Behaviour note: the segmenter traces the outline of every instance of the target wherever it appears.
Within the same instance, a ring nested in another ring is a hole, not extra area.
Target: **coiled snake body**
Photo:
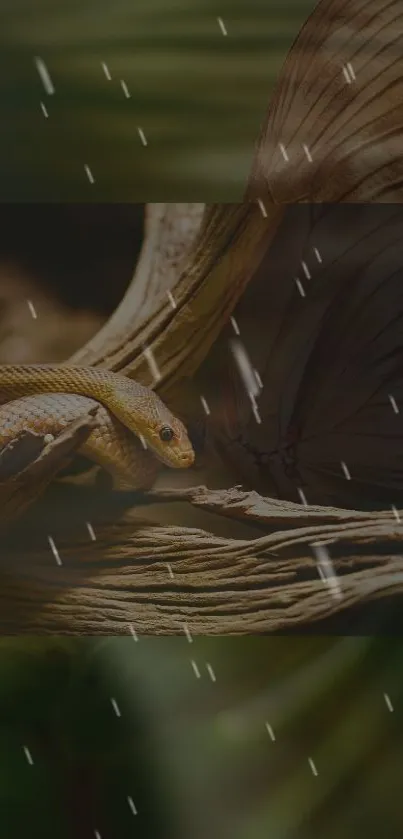
[[[57,434],[93,404],[93,400],[101,404],[97,418],[97,428],[91,434],[81,451],[112,474],[118,484],[138,488],[148,488],[153,482],[158,467],[155,459],[150,457],[150,451],[163,463],[174,468],[187,468],[194,462],[194,452],[183,424],[152,390],[124,376],[99,368],[89,367],[46,365],[0,365],[0,435],[0,450],[27,429],[38,434]]]

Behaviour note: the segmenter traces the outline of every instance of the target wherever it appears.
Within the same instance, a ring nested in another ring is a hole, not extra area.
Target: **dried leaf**
[[[305,24],[290,51],[283,68],[260,133],[246,195],[247,200],[261,199],[265,202],[397,202],[403,200],[403,161],[402,144],[403,118],[403,77],[401,63],[403,36],[403,6],[401,0],[383,3],[378,0],[321,0]]]

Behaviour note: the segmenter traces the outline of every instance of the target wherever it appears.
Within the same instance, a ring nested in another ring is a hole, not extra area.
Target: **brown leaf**
[[[321,0],[305,24],[290,51],[283,68],[260,133],[246,195],[247,200],[260,198],[268,202],[362,202],[367,201],[394,202],[403,200],[403,162],[402,141],[403,119],[403,79],[401,59],[403,39],[403,5],[401,0],[383,3],[378,0]]]

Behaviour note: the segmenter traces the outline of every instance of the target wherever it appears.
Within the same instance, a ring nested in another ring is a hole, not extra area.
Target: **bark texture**
[[[196,528],[154,525],[142,522],[130,511],[120,522],[106,520],[92,525],[96,540],[90,542],[88,534],[72,540],[65,523],[58,533],[52,521],[52,534],[62,565],[57,564],[50,549],[40,549],[40,537],[33,538],[29,552],[15,544],[7,547],[7,560],[2,562],[1,609],[1,630],[6,634],[27,633],[101,635],[205,633],[215,635],[287,631],[347,613],[355,606],[367,605],[380,598],[401,594],[403,587],[403,559],[398,555],[403,528],[391,511],[368,514],[329,508],[306,508],[233,489],[216,493],[200,487],[159,495],[169,501],[188,499],[191,503],[236,520],[251,520],[262,528],[264,535],[253,539],[223,538]],[[328,567],[322,566],[318,547],[325,552]]]

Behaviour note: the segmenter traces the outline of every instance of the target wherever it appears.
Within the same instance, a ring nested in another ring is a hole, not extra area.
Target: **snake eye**
[[[173,429],[169,426],[163,426],[160,430],[159,434],[161,441],[166,442],[170,442],[174,437],[174,433]]]

